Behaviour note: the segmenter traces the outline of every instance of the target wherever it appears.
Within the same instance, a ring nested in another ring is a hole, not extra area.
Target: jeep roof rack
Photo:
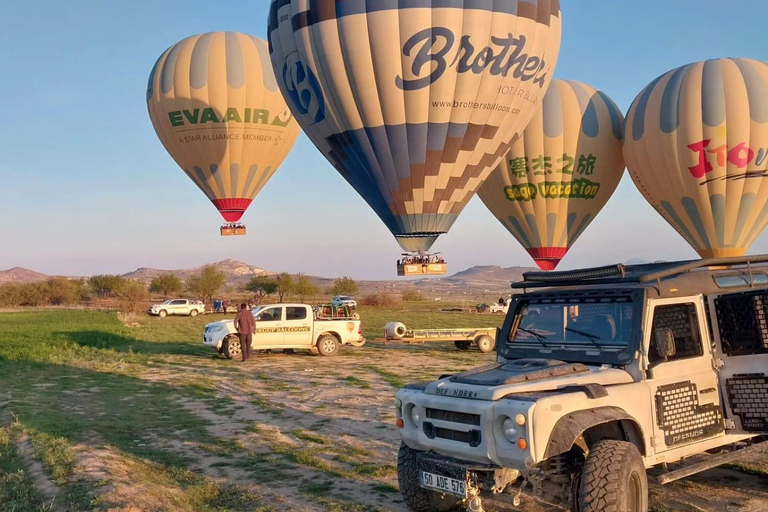
[[[768,255],[705,259],[632,265],[626,265],[620,264],[608,266],[557,272],[532,272],[524,273],[522,281],[512,283],[512,289],[538,288],[558,286],[563,287],[591,284],[636,283],[647,283],[678,275],[702,268],[745,265],[749,267],[753,264],[768,263]]]

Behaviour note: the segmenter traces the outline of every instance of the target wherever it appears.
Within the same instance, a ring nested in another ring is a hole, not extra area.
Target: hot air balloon
[[[270,64],[267,41],[244,34],[229,32],[216,32],[189,37],[171,47],[160,57],[150,75],[147,91],[148,110],[154,127],[165,148],[184,171],[213,203],[228,224],[221,228],[222,235],[244,235],[244,226],[237,224],[245,211],[283,161],[296,141],[300,129],[283,99]]]
[[[624,154],[631,177],[643,196],[685,239],[704,258],[739,256],[744,254],[768,222],[768,85],[768,64],[753,59],[729,58],[693,63],[671,71],[655,80],[639,94],[628,112]]]
[[[447,232],[475,192],[509,148],[510,140],[525,127],[547,90],[558,56],[561,32],[559,0],[502,0],[491,2],[446,2],[442,0],[412,0],[368,2],[362,0],[340,1],[272,0],[268,31],[272,61],[279,84],[294,115],[310,139],[379,216],[407,253],[419,253],[414,257],[424,265],[433,259],[423,257],[441,233]],[[445,266],[440,264],[434,273],[445,273]],[[399,273],[407,273],[404,265],[399,265]]]
[[[560,261],[613,195],[623,175],[622,141],[624,120],[621,110],[606,94],[585,84],[572,81],[554,80],[537,112],[521,136],[515,140],[510,151],[499,167],[485,182],[478,193],[483,202],[529,253],[542,270],[554,270]]]

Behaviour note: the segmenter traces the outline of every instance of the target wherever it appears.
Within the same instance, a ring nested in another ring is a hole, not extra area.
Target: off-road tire
[[[458,498],[421,488],[420,483],[420,476],[418,464],[418,457],[419,451],[410,448],[401,442],[398,455],[398,482],[401,493],[407,506],[415,512],[447,512],[457,505]]]
[[[223,353],[227,359],[233,359],[242,355],[242,348],[241,343],[238,337],[231,336],[226,338],[223,342]]]
[[[480,352],[485,353],[491,353],[495,348],[495,340],[491,336],[483,335],[476,338],[475,342]]]
[[[161,318],[165,318],[167,315],[167,311],[165,310],[161,310],[158,314],[159,317]]]
[[[198,310],[194,309],[192,309],[189,314],[190,317],[196,317],[198,314]]]
[[[323,356],[328,357],[336,355],[338,352],[340,343],[334,336],[330,335],[324,335],[319,338],[316,346],[320,355]]]
[[[459,350],[466,351],[470,349],[472,344],[470,341],[462,341],[456,340],[455,342],[454,340],[455,347]]]
[[[605,440],[597,443],[592,447],[583,467],[578,485],[577,512],[648,512],[648,485],[647,476],[641,455],[635,446],[627,441]]]

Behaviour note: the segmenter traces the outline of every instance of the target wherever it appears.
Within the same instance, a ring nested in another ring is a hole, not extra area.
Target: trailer
[[[458,350],[469,350],[474,344],[481,353],[491,353],[495,348],[496,343],[497,327],[479,328],[420,329],[409,329],[403,324],[399,322],[390,322],[385,326],[384,339],[388,341],[397,341],[405,343],[448,342],[453,342]]]

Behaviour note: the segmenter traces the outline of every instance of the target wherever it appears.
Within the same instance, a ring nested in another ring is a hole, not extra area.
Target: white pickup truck
[[[308,350],[312,353],[327,356],[333,356],[338,352],[341,345],[350,344],[354,346],[363,346],[366,340],[362,335],[362,325],[360,321],[352,318],[333,319],[317,318],[311,306],[302,304],[274,304],[258,306],[251,311],[256,321],[256,331],[253,336],[252,349],[257,350],[291,349]],[[203,336],[204,345],[214,348],[230,359],[240,356],[242,347],[234,325],[234,320],[225,320],[206,325]]]
[[[163,318],[169,315],[177,315],[194,317],[205,312],[205,306],[201,301],[182,299],[171,299],[165,301],[160,304],[153,304],[148,310],[148,314]]]

